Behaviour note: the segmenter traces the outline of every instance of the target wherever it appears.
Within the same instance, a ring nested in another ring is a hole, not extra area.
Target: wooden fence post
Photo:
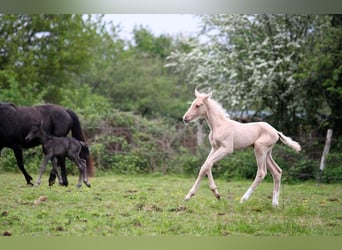
[[[326,138],[324,149],[322,155],[320,164],[320,168],[321,172],[324,170],[325,166],[326,157],[329,152],[330,148],[332,135],[333,131],[332,129],[328,129],[327,133]]]

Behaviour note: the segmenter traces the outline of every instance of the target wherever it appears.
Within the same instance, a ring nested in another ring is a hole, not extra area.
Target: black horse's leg
[[[54,173],[56,174],[60,185],[63,185],[63,181],[61,179],[58,169],[58,164],[56,156],[55,158],[54,156],[51,160],[53,167]],[[49,184],[50,186],[50,181]]]
[[[55,158],[57,158],[57,165],[60,166],[61,170],[61,180],[60,185],[64,186],[68,186],[68,182],[67,177],[65,163],[65,157],[60,156]],[[52,169],[50,173],[49,180],[49,186],[52,186],[55,182],[55,180],[58,174],[55,169]]]
[[[49,186],[51,186],[55,184],[55,180],[57,176],[56,170],[53,168],[50,173],[49,180],[48,179]]]
[[[58,161],[58,165],[60,166],[61,170],[61,175],[62,181],[64,186],[68,186],[67,174],[66,172],[65,157],[63,156],[59,156],[61,157],[57,157]]]
[[[24,166],[24,164],[22,150],[20,147],[19,147],[12,148],[16,158],[17,164],[22,173],[23,173],[28,185],[32,185],[33,187],[32,179],[33,178],[29,175]]]

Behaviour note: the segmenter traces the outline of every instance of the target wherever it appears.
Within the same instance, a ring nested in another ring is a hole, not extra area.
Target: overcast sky
[[[130,39],[132,36],[132,32],[135,26],[139,27],[140,25],[151,30],[154,35],[166,34],[171,35],[175,35],[181,33],[185,35],[189,35],[198,33],[200,28],[199,26],[200,22],[200,18],[193,15],[185,14],[106,14],[106,20],[111,20],[115,25],[119,24],[123,29],[121,33],[122,38],[126,39]]]

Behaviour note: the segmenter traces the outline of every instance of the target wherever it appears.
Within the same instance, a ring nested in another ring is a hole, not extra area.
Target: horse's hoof
[[[277,203],[272,203],[273,208],[279,208],[279,204]]]
[[[220,194],[216,189],[212,189],[212,191],[215,197],[219,200],[220,200],[221,195]]]
[[[184,199],[184,201],[188,201],[196,194],[188,194]]]
[[[84,183],[89,189],[91,186],[91,184],[87,182],[84,182]]]

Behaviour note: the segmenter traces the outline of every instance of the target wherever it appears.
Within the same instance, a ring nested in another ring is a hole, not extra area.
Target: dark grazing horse
[[[12,149],[15,155],[18,167],[22,172],[25,177],[27,184],[33,185],[32,178],[25,169],[23,158],[22,149],[35,147],[41,144],[38,139],[27,142],[25,138],[31,129],[33,125],[39,124],[43,122],[45,131],[50,134],[55,136],[62,137],[67,135],[71,131],[71,136],[80,141],[85,141],[85,140],[78,117],[72,110],[57,105],[51,104],[40,105],[28,107],[21,107],[8,103],[0,103],[0,150],[5,147]],[[82,150],[81,153],[81,158],[86,160],[87,166],[88,176],[94,176],[94,168],[89,153]],[[68,184],[65,165],[65,157],[57,157],[61,170],[63,185],[67,186]],[[51,185],[54,183],[56,176],[53,170],[50,175],[49,184]]]
[[[24,139],[28,141],[38,139],[42,145],[44,154],[45,156],[40,169],[40,173],[37,180],[37,184],[40,185],[42,175],[45,171],[47,164],[51,160],[54,169],[58,177],[60,183],[62,182],[58,173],[57,161],[56,157],[60,156],[67,157],[76,164],[79,169],[79,176],[78,187],[80,188],[82,184],[82,179],[87,187],[91,186],[88,182],[86,167],[86,160],[80,158],[80,153],[82,149],[89,152],[88,147],[85,142],[82,142],[72,137],[58,137],[50,135],[43,129],[43,123],[37,125],[33,125],[29,133]]]

